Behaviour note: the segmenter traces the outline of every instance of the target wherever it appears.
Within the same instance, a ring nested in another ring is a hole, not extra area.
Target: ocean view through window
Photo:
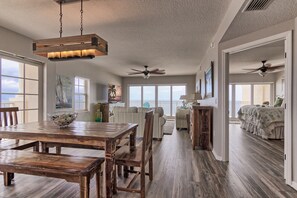
[[[183,102],[179,99],[181,95],[185,95],[186,93],[186,85],[130,85],[128,89],[129,93],[128,94],[129,98],[128,101],[129,107],[162,107],[164,110],[164,114],[168,116],[175,116],[175,114],[177,106],[181,106]]]
[[[3,58],[0,57],[1,87],[0,85],[1,95],[0,93],[1,101],[1,107],[19,107],[18,118],[19,123],[39,121],[42,117],[40,112],[41,102],[40,95],[41,81],[40,79],[41,67],[37,65],[33,65],[14,60]]]

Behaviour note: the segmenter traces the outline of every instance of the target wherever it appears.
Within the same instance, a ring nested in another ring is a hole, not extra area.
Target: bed
[[[264,139],[283,139],[284,137],[284,108],[282,107],[265,107],[259,106],[247,105],[241,107],[238,112],[238,117],[241,122],[241,128],[256,135],[260,136]]]

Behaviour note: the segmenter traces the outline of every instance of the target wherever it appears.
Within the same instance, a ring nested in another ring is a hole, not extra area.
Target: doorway
[[[228,161],[229,159],[229,101],[229,55],[257,47],[262,46],[273,43],[279,41],[284,41],[285,45],[285,67],[284,76],[286,80],[285,87],[284,86],[285,94],[285,112],[284,149],[285,156],[284,165],[284,177],[288,185],[292,185],[292,31],[281,33],[276,35],[261,39],[251,42],[234,47],[223,50],[222,57],[222,78],[224,82],[222,86],[223,98],[222,97],[223,105],[222,110],[223,128],[222,132],[223,136],[222,141],[222,150],[223,152],[222,157],[224,161]]]

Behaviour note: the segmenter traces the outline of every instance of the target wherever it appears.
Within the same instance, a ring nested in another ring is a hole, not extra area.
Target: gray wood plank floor
[[[230,125],[230,162],[224,162],[216,161],[211,152],[199,150],[192,151],[189,136],[186,131],[174,131],[172,135],[165,135],[161,142],[157,141],[154,142],[154,178],[151,183],[146,177],[146,197],[152,198],[222,197],[297,197],[297,192],[285,184],[283,177],[284,168],[283,165],[283,141],[275,140],[268,141],[242,131],[238,125]],[[34,198],[66,198],[79,197],[79,189],[78,185],[57,179],[16,174],[14,185],[7,187],[3,187],[3,179],[0,179],[0,198],[6,198],[10,197],[19,198],[23,198],[27,197]],[[63,153],[79,155],[98,156],[104,156],[103,151],[76,149],[68,149],[64,148]],[[121,192],[114,196],[118,198],[131,197],[139,197],[139,194],[134,194]],[[91,185],[91,197],[96,197],[95,192],[95,184],[93,179]],[[129,179],[125,180],[119,178],[119,184],[127,183]],[[139,182],[134,186],[137,187]]]

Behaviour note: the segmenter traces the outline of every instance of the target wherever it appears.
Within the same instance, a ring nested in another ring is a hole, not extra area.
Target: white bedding
[[[260,136],[265,139],[283,139],[284,135],[284,108],[280,107],[265,107],[249,105],[248,105],[241,107],[238,112],[238,116],[241,121],[241,128],[245,129],[247,131]]]

